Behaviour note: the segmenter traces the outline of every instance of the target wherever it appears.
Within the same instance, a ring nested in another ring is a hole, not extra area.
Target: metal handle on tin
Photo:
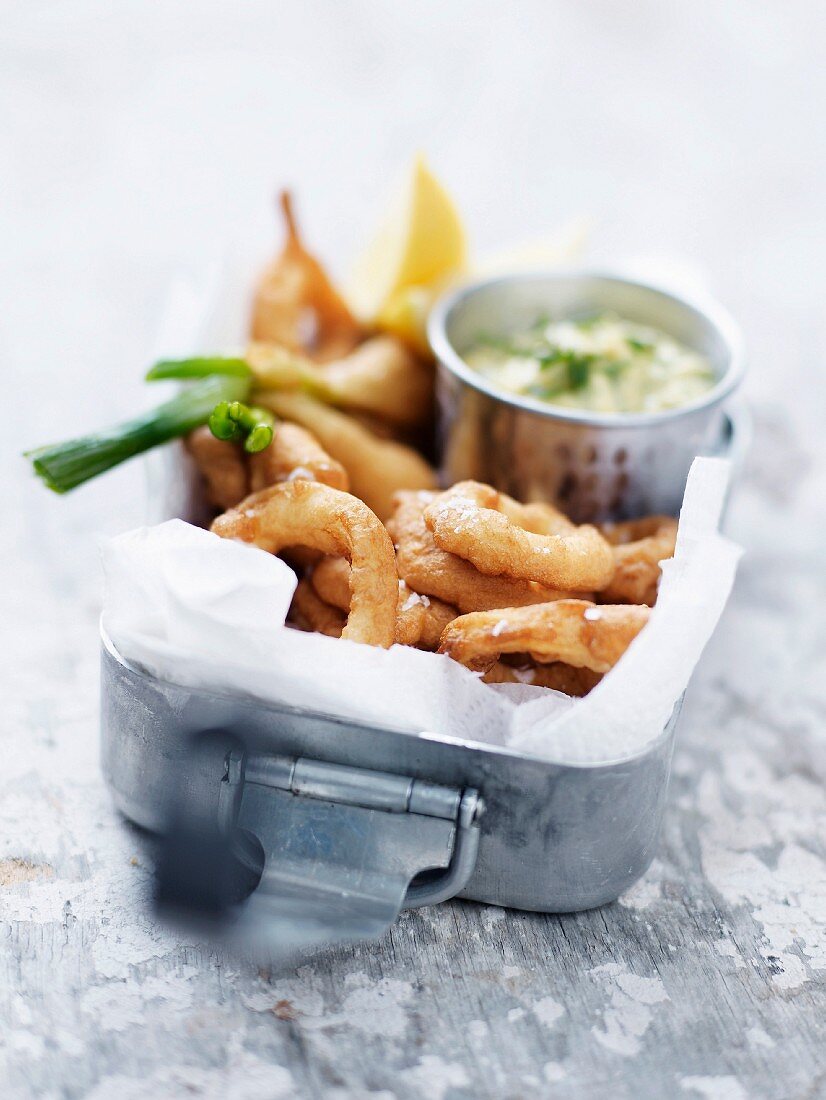
[[[444,873],[430,881],[412,882],[407,889],[402,908],[412,908],[436,904],[449,899],[459,893],[467,883],[475,866],[479,844],[479,829],[476,823],[484,809],[484,805],[476,790],[468,789],[463,792],[458,810],[457,823],[453,852],[450,864]]]
[[[303,758],[248,752],[239,747],[225,754],[212,818],[211,849],[200,860],[184,851],[177,861],[191,895],[227,897],[219,884],[214,892],[199,885],[212,864],[226,876],[227,856],[230,851],[241,877],[261,875],[257,886],[241,905],[231,904],[224,909],[234,936],[255,953],[283,957],[312,946],[372,938],[381,935],[404,908],[438,903],[462,891],[475,866],[479,843],[479,820],[484,808],[477,791],[435,784],[405,776]],[[190,824],[190,834],[204,830],[204,814]],[[183,866],[197,864],[195,876]]]

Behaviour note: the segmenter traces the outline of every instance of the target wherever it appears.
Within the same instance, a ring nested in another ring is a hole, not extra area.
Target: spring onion
[[[207,422],[216,405],[223,401],[240,401],[248,395],[249,382],[244,378],[227,375],[206,377],[188,387],[170,400],[128,421],[97,433],[27,452],[36,473],[49,488],[59,493],[64,493],[134,456],[182,435]]]
[[[160,360],[150,368],[145,377],[147,381],[175,379],[180,380],[188,380],[220,375],[251,379],[252,375],[251,369],[245,360],[237,357],[198,357],[179,360]]]
[[[208,421],[209,428],[216,438],[227,441],[244,441],[244,449],[249,453],[257,453],[265,449],[273,440],[275,418],[270,411],[256,406],[248,406],[239,401],[221,401],[213,410]]]

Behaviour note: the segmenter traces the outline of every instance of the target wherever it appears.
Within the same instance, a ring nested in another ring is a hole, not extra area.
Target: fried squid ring
[[[471,562],[482,573],[493,576],[503,575],[531,580],[551,587],[581,590],[602,588],[610,582],[614,572],[614,561],[610,546],[597,529],[589,525],[575,526],[550,506],[520,504],[489,486],[473,481],[459,482],[437,498],[425,511],[425,521],[438,547]]]
[[[677,537],[677,519],[665,516],[651,516],[622,523],[601,525],[600,531],[612,546],[616,571],[610,583],[599,594],[600,599],[610,603],[629,603],[653,606],[656,600],[661,571],[660,562],[673,556]]]
[[[358,410],[405,427],[420,425],[432,415],[434,375],[433,366],[418,358],[400,341],[388,334],[369,338],[343,358],[320,365],[281,346],[254,342],[247,348],[246,359],[255,374],[256,384],[264,389],[302,390],[327,403],[348,410]]]
[[[614,666],[649,619],[650,608],[630,605],[595,605],[589,601],[572,599],[532,607],[510,608],[463,615],[448,625],[442,635],[439,651],[476,671],[488,671],[503,653],[529,653],[533,659],[541,663],[560,662],[604,674]]]
[[[402,642],[407,622],[412,624],[407,628],[413,639],[404,643],[433,651],[438,647],[442,633],[446,626],[458,616],[458,609],[436,598],[414,592],[404,581],[400,580],[400,596],[397,617],[397,640]]]
[[[418,594],[412,591],[404,581],[400,579],[397,611],[395,639],[398,644],[416,646],[427,649],[435,649],[445,626],[459,614],[455,608],[439,600]],[[345,558],[323,558],[314,568],[310,579],[316,593],[326,604],[345,610],[349,607],[351,595],[350,582],[350,568]]]
[[[313,587],[321,599],[333,606],[345,610],[349,607],[351,596],[349,563],[344,558],[336,557],[324,557],[314,566],[310,579]]]
[[[302,352],[319,361],[326,361],[348,354],[362,338],[362,329],[339,294],[334,288],[320,263],[306,251],[299,235],[289,192],[283,191],[279,199],[285,223],[287,237],[281,253],[262,275],[254,297],[250,336],[255,340],[281,345],[295,352]]]
[[[429,464],[412,448],[391,440],[381,439],[347,414],[329,407],[303,393],[263,391],[256,394],[256,402],[269,408],[285,419],[298,423],[310,430],[329,454],[343,465],[348,474],[352,493],[363,500],[383,521],[393,512],[393,494],[400,489],[419,489],[436,487],[436,476]]]
[[[496,608],[540,604],[581,594],[546,587],[527,580],[501,576],[493,577],[482,574],[469,562],[438,547],[425,523],[424,511],[440,494],[433,492],[398,492],[395,497],[395,511],[386,526],[395,543],[399,576],[416,592],[437,598],[465,613]]]
[[[311,433],[299,425],[287,422],[277,423],[272,443],[262,451],[249,456],[250,482],[250,491],[256,492],[279,482],[301,478],[317,481],[345,492],[349,490],[349,482],[345,468],[326,452]]]
[[[245,455],[240,445],[220,440],[214,436],[206,424],[189,433],[184,442],[185,448],[192,458],[204,483],[205,496],[210,505],[223,510],[233,507],[249,493],[249,478]]]
[[[562,662],[555,662],[543,665],[529,663],[512,666],[499,660],[482,677],[483,682],[490,684],[509,683],[518,683],[551,689],[575,697],[584,697],[602,679],[602,675],[586,668],[578,668]]]
[[[279,484],[248,497],[238,506],[213,521],[212,530],[222,537],[239,539],[276,554],[285,547],[306,546],[329,555],[343,556],[350,562],[352,595],[347,623],[342,632],[343,638],[387,648],[394,642],[398,584],[393,547],[385,528],[365,504],[353,496],[317,482],[297,480]]]
[[[320,633],[330,637],[341,638],[346,620],[346,616],[341,610],[326,603],[320,598],[310,583],[303,579],[298,582],[290,608],[289,620],[303,630]]]
[[[349,487],[347,475],[342,465],[330,457],[310,433],[298,425],[282,422],[277,425],[273,441],[262,452],[247,455],[239,444],[217,439],[207,426],[197,428],[186,437],[185,445],[204,481],[206,498],[211,505],[224,510],[234,507],[251,492],[256,492],[276,483],[301,477],[321,482],[346,492]]]

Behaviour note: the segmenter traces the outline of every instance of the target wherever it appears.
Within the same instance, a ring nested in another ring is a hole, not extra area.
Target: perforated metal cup
[[[487,482],[523,501],[547,500],[556,503],[578,522],[626,518],[649,513],[678,514],[691,461],[698,455],[728,455],[736,445],[737,422],[728,404],[743,375],[744,361],[738,328],[726,313],[713,303],[694,303],[647,285],[603,274],[557,273],[513,276],[466,286],[439,301],[429,320],[429,338],[438,362],[438,382],[441,464],[445,485],[469,478]],[[646,414],[606,414],[562,408],[497,389],[461,358],[481,333],[504,336],[534,324],[538,316],[568,317],[594,311],[613,312],[628,320],[656,327],[707,357],[717,378],[716,385],[700,398],[678,409]]]

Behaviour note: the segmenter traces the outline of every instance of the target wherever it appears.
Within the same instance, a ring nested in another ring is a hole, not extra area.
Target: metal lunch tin
[[[102,631],[101,698],[102,768],[117,807],[136,824],[170,838],[175,831],[226,841],[224,855],[203,856],[185,848],[172,869],[176,899],[181,900],[180,877],[187,879],[191,905],[227,866],[228,852],[259,884],[243,902],[231,906],[233,922],[246,945],[254,940],[282,953],[319,944],[379,936],[405,907],[433,904],[453,896],[542,912],[572,912],[611,902],[643,874],[654,856],[665,804],[679,704],[660,737],[636,754],[596,765],[552,763],[510,750],[427,733],[418,736],[295,708],[192,688],[151,676],[127,663]],[[208,882],[192,882],[192,868],[200,865]]]
[[[246,950],[255,942],[271,958],[317,945],[380,936],[403,908],[431,904],[454,897],[541,912],[573,912],[612,902],[645,872],[655,852],[665,804],[679,704],[659,737],[638,753],[592,765],[552,762],[509,750],[423,731],[419,736],[235,694],[218,694],[155,677],[128,663],[102,631],[101,722],[103,772],[119,809],[136,824],[165,837],[160,879],[175,902],[196,911],[220,909]],[[720,311],[701,309],[649,287],[603,276],[549,276],[508,279],[464,289],[438,305],[429,330],[438,358],[445,478],[481,477],[522,499],[558,499],[579,519],[678,510],[691,459],[698,453],[730,453],[743,445],[743,429],[724,403],[740,380],[743,362],[735,330]],[[597,306],[658,326],[709,355],[721,380],[704,400],[671,413],[640,417],[603,417],[565,412],[490,390],[457,353],[483,325],[486,331],[531,321],[548,306],[561,311]],[[153,521],[177,515],[197,522],[204,514],[192,468],[179,446],[154,456]]]
[[[689,468],[696,455],[735,456],[744,447],[744,415],[727,404],[743,377],[744,357],[737,326],[718,305],[694,303],[651,286],[603,274],[555,273],[511,276],[463,287],[440,301],[431,313],[428,332],[439,365],[438,385],[443,482],[447,484],[470,478],[486,482],[523,501],[550,500],[578,522],[628,518],[650,513],[678,514]],[[677,409],[647,414],[602,414],[562,408],[497,389],[464,362],[462,354],[482,332],[505,335],[533,323],[543,312],[561,318],[592,310],[613,312],[627,319],[658,328],[707,356],[719,381],[704,397]]]
[[[592,765],[550,762],[511,750],[424,732],[420,736],[234,694],[216,694],[152,676],[126,661],[102,630],[101,669],[102,771],[119,809],[136,824],[162,836],[177,857],[161,861],[161,878],[176,901],[189,909],[215,908],[214,887],[237,881],[239,866],[256,887],[243,902],[227,905],[237,941],[270,959],[318,944],[380,936],[402,908],[436,903],[454,896],[533,911],[572,912],[611,902],[643,874],[655,854],[665,804],[679,703],[661,735],[638,753]],[[177,515],[196,523],[205,517],[196,474],[182,447],[174,444],[153,455],[149,468],[153,522]]]

